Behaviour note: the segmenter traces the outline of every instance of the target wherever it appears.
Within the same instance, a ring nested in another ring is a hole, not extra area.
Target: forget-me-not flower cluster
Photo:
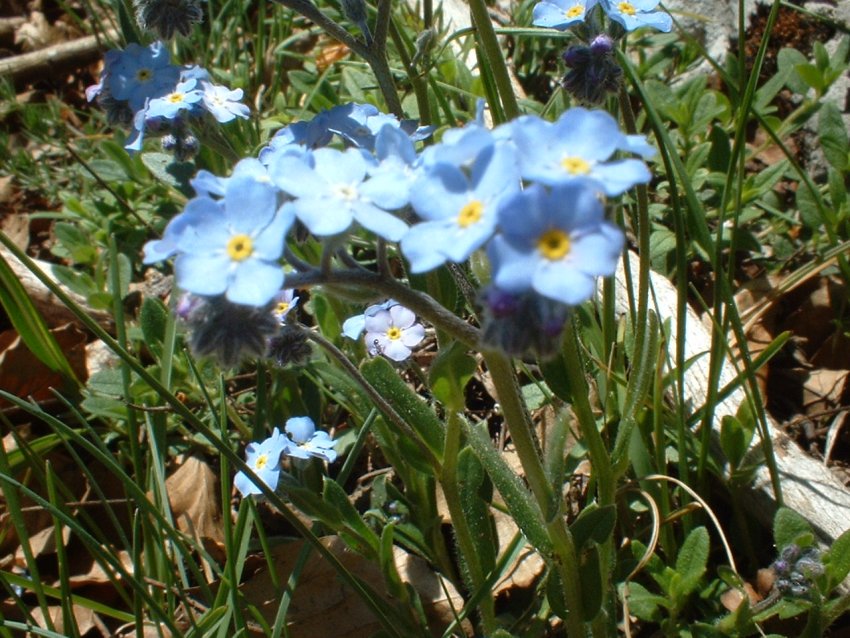
[[[131,125],[131,135],[125,147],[129,150],[140,151],[146,131],[155,130],[178,137],[178,142],[171,145],[173,149],[197,148],[197,143],[186,143],[185,138],[189,137],[188,122],[207,113],[220,123],[225,123],[237,118],[247,118],[251,110],[241,102],[243,94],[241,89],[233,90],[213,83],[208,72],[200,67],[180,67],[171,63],[168,51],[162,42],[157,41],[146,47],[132,43],[122,50],[112,50],[106,53],[98,84],[87,88],[86,95],[89,102],[97,98],[111,122]]]
[[[625,135],[609,113],[577,107],[567,111],[552,123],[535,116],[524,116],[489,131],[480,121],[444,132],[441,141],[417,152],[415,141],[422,131],[362,105],[345,105],[279,131],[258,157],[241,160],[228,178],[201,171],[191,183],[198,194],[167,227],[162,238],[145,245],[146,263],[174,256],[176,283],[181,289],[200,296],[223,295],[230,303],[273,307],[285,283],[283,256],[289,230],[296,225],[335,246],[345,234],[363,229],[387,241],[396,242],[412,273],[423,273],[448,263],[461,264],[479,250],[490,259],[491,291],[483,300],[538,295],[568,308],[592,296],[595,277],[611,275],[624,244],[623,232],[605,219],[605,198],[619,195],[652,177],[644,161],[654,152],[643,136]],[[407,358],[424,333],[412,312],[390,301],[346,322],[343,333],[356,337],[366,329],[368,350],[399,361]],[[539,312],[530,314],[550,324],[565,313],[539,303]]]

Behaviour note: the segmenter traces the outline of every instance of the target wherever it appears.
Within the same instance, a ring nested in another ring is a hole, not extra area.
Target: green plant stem
[[[501,352],[485,349],[482,353],[494,384],[503,415],[525,474],[526,479],[544,515],[547,532],[553,545],[555,557],[555,568],[561,581],[568,613],[564,621],[568,638],[579,638],[585,636],[585,628],[582,616],[582,599],[578,586],[580,582],[577,556],[574,542],[563,515],[561,503],[547,477],[539,448],[533,434],[533,425],[522,398],[512,361],[508,356]]]
[[[403,65],[406,70],[408,77],[415,94],[419,113],[419,121],[420,125],[428,125],[432,123],[432,119],[427,81],[418,73],[407,50],[407,45],[401,32],[396,25],[394,20],[390,20],[389,29],[389,34],[392,39]]]
[[[451,518],[456,540],[470,579],[470,591],[481,591],[486,585],[486,576],[481,565],[475,543],[460,500],[458,480],[458,463],[461,443],[462,419],[455,409],[448,413],[443,463],[440,475],[440,481]],[[489,635],[496,629],[494,601],[492,595],[485,594],[480,603],[481,622],[484,634]]]
[[[380,19],[376,29],[376,37],[370,45],[357,39],[308,0],[276,0],[276,1],[313,22],[321,28],[330,36],[350,49],[356,54],[362,57],[369,65],[374,73],[380,89],[390,111],[398,117],[402,117],[403,111],[385,54],[385,34],[380,41],[381,29],[385,32],[386,26],[381,26]],[[381,11],[388,11],[379,7],[379,17]],[[388,5],[388,0],[381,0]]]
[[[484,60],[479,60],[479,65],[486,65],[492,73],[500,98],[502,108],[507,119],[512,120],[520,115],[520,111],[505,59],[489,16],[486,0],[469,0],[469,4],[474,26],[477,32]]]

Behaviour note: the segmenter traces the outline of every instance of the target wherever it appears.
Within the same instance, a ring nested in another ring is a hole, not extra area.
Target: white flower
[[[412,349],[423,340],[425,333],[424,327],[416,321],[416,316],[412,311],[400,305],[395,305],[386,310],[381,310],[370,316],[367,314],[365,319],[366,341],[369,353],[374,356],[381,354],[395,361],[403,361],[411,355]]]

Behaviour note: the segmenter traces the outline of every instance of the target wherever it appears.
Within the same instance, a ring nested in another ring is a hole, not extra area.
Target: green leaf
[[[381,568],[387,588],[389,594],[400,603],[406,603],[408,598],[407,591],[396,567],[394,556],[394,534],[395,528],[394,524],[390,523],[383,528],[380,539],[379,559]]]
[[[850,528],[839,536],[833,543],[828,553],[824,559],[826,572],[830,580],[830,585],[835,586],[844,580],[850,572]]]
[[[490,512],[490,502],[492,498],[492,484],[488,478],[481,463],[471,448],[465,447],[459,454],[457,471],[458,489],[461,505],[474,542],[479,563],[484,572],[488,573],[494,569],[499,547],[494,521]]]
[[[786,75],[786,86],[795,93],[801,95],[805,95],[809,88],[796,71],[796,67],[807,62],[806,58],[799,50],[788,48],[782,48],[777,55],[777,65],[780,70],[784,71],[791,70]]]
[[[706,570],[710,546],[709,535],[705,527],[700,526],[694,529],[689,533],[677,555],[675,570],[680,577],[676,586],[675,594],[683,598],[694,591]]]
[[[587,548],[582,552],[579,570],[579,576],[583,619],[587,622],[592,621],[599,613],[602,607],[603,599],[603,571],[597,546],[593,545]]]
[[[807,63],[794,65],[794,68],[799,77],[809,86],[815,90],[818,94],[822,94],[825,87],[825,84],[822,72],[814,65]]]
[[[329,477],[323,477],[323,498],[325,502],[336,510],[347,530],[359,539],[362,545],[371,548],[376,557],[380,554],[381,540],[377,535],[364,521],[341,486]]]
[[[808,521],[795,511],[786,507],[782,507],[777,510],[774,518],[773,527],[774,542],[777,549],[779,551],[792,544],[802,544],[802,546],[807,546],[811,543],[812,535],[812,529]]]
[[[77,225],[65,222],[57,222],[53,228],[54,235],[63,248],[74,262],[81,264],[91,263],[95,261],[98,255],[96,248],[92,244],[91,238],[86,235]]]
[[[62,375],[71,386],[78,387],[79,383],[70,364],[39,313],[34,306],[27,292],[4,257],[0,254],[0,301],[10,321],[28,349],[49,369]]]
[[[465,405],[464,389],[475,372],[477,365],[475,359],[467,353],[467,348],[461,343],[454,341],[447,347],[442,347],[431,365],[429,372],[429,383],[434,396],[450,410],[457,411],[462,411]]]
[[[402,380],[398,373],[384,357],[375,357],[361,365],[361,373],[377,391],[416,432],[438,460],[441,458],[443,449],[444,426],[431,407]]]
[[[510,514],[529,542],[545,556],[551,553],[551,544],[545,527],[543,515],[533,496],[522,481],[509,466],[503,456],[495,448],[490,438],[486,422],[476,426],[465,423],[465,432],[470,446],[485,468],[492,481],[504,500]]]
[[[177,189],[187,195],[192,195],[193,191],[190,184],[190,180],[194,175],[196,168],[193,162],[177,162],[172,155],[160,152],[141,153],[141,160],[155,178]]]
[[[818,135],[825,157],[832,167],[839,171],[845,171],[848,166],[848,153],[850,153],[850,142],[847,131],[841,112],[833,102],[824,102],[821,107],[818,122]]]
[[[722,419],[721,423],[720,440],[721,447],[732,469],[738,468],[747,450],[747,443],[743,426],[737,418],[731,415],[725,415]]]
[[[654,594],[639,583],[633,582],[629,584],[628,606],[629,612],[641,620],[650,621],[657,620],[660,613],[660,608],[666,608],[668,604],[667,598]]]
[[[160,300],[152,297],[146,297],[143,302],[140,310],[139,317],[140,326],[147,346],[156,352],[160,352],[160,347],[164,338],[169,314],[168,310]]]
[[[579,551],[590,542],[601,544],[605,542],[613,531],[616,521],[616,510],[614,505],[599,506],[594,502],[583,509],[577,518],[569,527],[574,539],[576,550]]]

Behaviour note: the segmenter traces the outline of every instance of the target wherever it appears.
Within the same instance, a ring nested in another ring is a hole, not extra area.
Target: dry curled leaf
[[[294,593],[287,618],[288,633],[291,638],[313,638],[317,636],[333,636],[337,638],[367,638],[380,630],[381,626],[365,603],[345,584],[338,578],[334,568],[314,551],[303,569]],[[463,607],[464,601],[453,585],[438,574],[422,559],[407,552],[399,547],[394,547],[394,559],[401,579],[415,588],[419,594],[434,635],[439,636],[454,619],[454,613]],[[274,586],[267,570],[264,566],[253,574],[239,589],[247,603],[254,605],[269,623],[273,623],[279,606],[281,593]],[[384,591],[384,582],[380,569],[376,564],[349,550],[344,542],[337,536],[322,537],[323,545],[336,556],[348,570],[379,592]],[[285,583],[304,545],[303,540],[275,547],[270,562],[276,566],[278,582]]]

